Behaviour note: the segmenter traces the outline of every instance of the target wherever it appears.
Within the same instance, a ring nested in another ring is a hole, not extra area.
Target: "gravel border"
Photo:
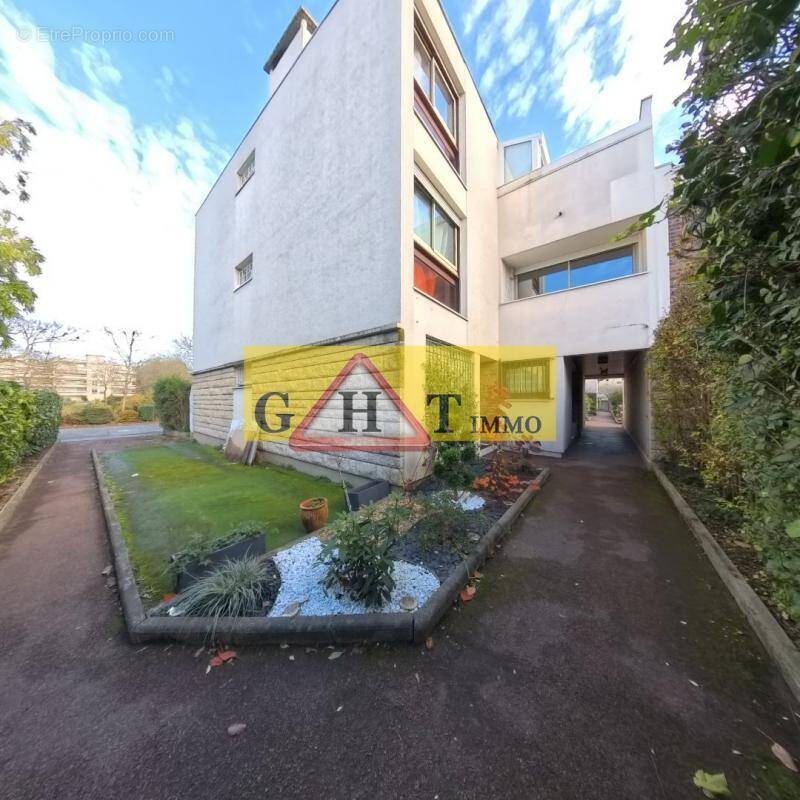
[[[471,555],[451,573],[422,608],[410,613],[374,613],[319,616],[221,618],[214,627],[212,619],[200,617],[147,617],[137,587],[118,519],[105,480],[105,472],[96,451],[92,449],[92,457],[116,572],[118,589],[129,637],[133,643],[156,641],[173,641],[205,643],[213,636],[229,645],[286,643],[307,644],[346,644],[362,642],[423,642],[453,603],[473,572],[478,569],[497,544],[509,531],[513,523],[547,480],[551,472],[544,468],[514,503],[482,538]]]
[[[712,565],[727,588],[770,657],[774,661],[795,698],[800,702],[800,652],[766,606],[727,555],[723,549],[663,471],[653,462],[652,470],[679,513],[698,541]]]

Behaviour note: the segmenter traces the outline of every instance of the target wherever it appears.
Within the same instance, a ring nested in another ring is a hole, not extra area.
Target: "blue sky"
[[[105,345],[96,330],[115,322],[145,328],[151,350],[165,349],[172,337],[191,330],[192,213],[265,102],[268,83],[262,65],[297,7],[297,0],[231,0],[224,4],[143,0],[133,5],[97,0],[30,0],[16,5],[0,0],[0,113],[33,119],[39,129],[31,162],[33,200],[25,212],[27,229],[49,260],[37,285],[40,296],[38,316],[63,319],[86,330],[85,346],[100,351]],[[640,98],[653,93],[657,158],[663,161],[665,144],[676,135],[678,119],[670,104],[682,87],[682,69],[663,65],[663,47],[684,0],[662,0],[658,4],[632,0],[444,0],[444,5],[501,139],[544,131],[553,159],[637,119]],[[125,296],[106,291],[110,252],[115,275],[130,278]],[[332,0],[307,0],[306,7],[319,21],[327,13]],[[100,31],[124,31],[136,41],[99,41]],[[155,300],[140,285],[159,286],[166,299]],[[94,296],[77,295],[76,286],[93,287]],[[100,224],[90,235],[85,223],[92,218]],[[139,32],[154,40],[138,42]]]

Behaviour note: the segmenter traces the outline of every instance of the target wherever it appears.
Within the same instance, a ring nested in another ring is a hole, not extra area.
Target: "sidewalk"
[[[207,654],[179,645],[130,646],[112,595],[100,573],[110,558],[89,455],[93,443],[60,443],[0,540],[0,770],[4,799],[216,798],[480,798],[564,800],[703,797],[690,781],[696,769],[726,772],[735,798],[781,798],[774,781],[796,780],[769,755],[770,735],[797,756],[800,745],[788,691],[660,488],[618,438],[593,442],[591,434],[569,459],[546,461],[555,474],[485,572],[474,602],[444,618],[432,651],[408,646],[350,649],[331,662],[328,649],[309,653],[304,647],[241,649],[236,663],[206,673]],[[226,726],[242,721],[249,727],[240,737],[228,737]],[[101,443],[103,448],[139,446],[142,439]]]

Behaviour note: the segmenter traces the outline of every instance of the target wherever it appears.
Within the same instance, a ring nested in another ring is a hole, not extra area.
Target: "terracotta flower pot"
[[[301,520],[305,530],[309,533],[313,532],[325,526],[328,520],[329,512],[328,499],[323,497],[307,498],[300,503],[300,508]]]

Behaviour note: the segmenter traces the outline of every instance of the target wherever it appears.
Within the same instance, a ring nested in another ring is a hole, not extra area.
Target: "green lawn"
[[[273,466],[245,466],[228,462],[218,450],[187,441],[104,454],[103,459],[111,484],[111,490],[141,591],[153,599],[173,590],[167,570],[170,554],[182,549],[194,535],[210,539],[225,533],[238,523],[253,520],[266,523],[269,528],[267,547],[272,550],[305,534],[300,519],[298,505],[301,500],[314,496],[326,496],[329,501],[331,517],[345,508],[342,487],[322,478],[315,478],[290,469]]]

